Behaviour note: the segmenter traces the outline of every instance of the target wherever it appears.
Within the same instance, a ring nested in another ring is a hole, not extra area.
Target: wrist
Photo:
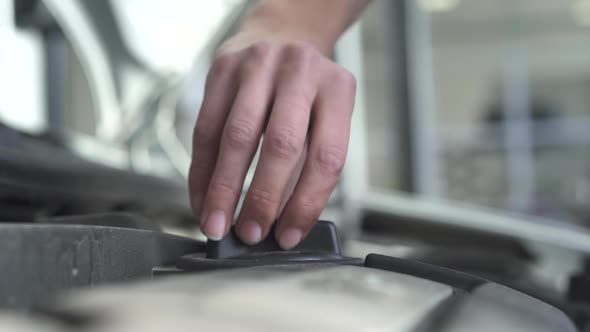
[[[319,26],[321,23],[311,18],[300,15],[294,15],[283,8],[274,8],[271,6],[259,6],[254,9],[242,24],[238,32],[224,42],[220,48],[222,52],[225,48],[240,49],[260,41],[281,43],[298,42],[303,42],[309,44],[326,56],[330,55],[338,37],[338,33],[332,33],[324,26]]]

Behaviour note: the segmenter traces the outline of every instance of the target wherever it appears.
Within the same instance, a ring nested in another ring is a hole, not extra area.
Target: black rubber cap
[[[279,246],[274,236],[274,226],[269,233],[269,236],[258,244],[252,246],[244,244],[236,235],[233,226],[229,233],[221,241],[214,241],[208,240],[206,248],[206,258],[228,258],[257,253],[266,253],[276,251],[283,251]],[[303,252],[326,253],[341,255],[340,243],[335,224],[329,221],[323,221],[319,220],[309,233],[293,251]]]
[[[285,251],[281,249],[275,239],[273,229],[267,238],[257,245],[251,246],[244,244],[237,236],[232,228],[227,236],[219,241],[208,241],[206,247],[206,256],[198,253],[182,256],[177,262],[176,266],[185,271],[198,271],[259,266],[303,264],[322,264],[355,265],[362,266],[364,260],[357,258],[341,257],[341,249],[336,227],[331,221],[318,221],[304,240],[292,250]]]

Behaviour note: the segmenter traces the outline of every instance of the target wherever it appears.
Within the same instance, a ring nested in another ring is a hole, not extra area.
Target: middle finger
[[[271,226],[278,214],[282,195],[296,166],[303,149],[307,133],[311,108],[317,90],[314,84],[313,73],[311,69],[315,52],[309,49],[294,46],[283,49],[283,64],[278,73],[277,86],[275,92],[275,98],[262,146],[260,160],[256,168],[253,180],[245,198],[236,227],[238,236],[246,243],[254,244],[266,237]]]

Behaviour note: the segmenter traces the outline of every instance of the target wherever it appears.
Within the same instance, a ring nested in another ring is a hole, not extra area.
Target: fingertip
[[[303,236],[303,232],[298,228],[292,227],[288,227],[282,231],[278,236],[278,242],[280,247],[284,250],[290,250],[297,246],[300,242]]]
[[[258,243],[262,240],[262,229],[261,224],[253,220],[247,220],[239,225],[237,229],[237,233],[239,238],[245,243],[249,245],[254,245]]]
[[[225,213],[220,210],[215,210],[207,215],[201,225],[201,230],[209,240],[218,241],[222,239],[225,234],[226,226],[226,220]]]

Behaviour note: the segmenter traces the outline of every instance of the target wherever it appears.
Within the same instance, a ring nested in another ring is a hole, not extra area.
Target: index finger
[[[214,169],[217,158],[223,128],[237,90],[237,85],[234,77],[240,59],[236,54],[222,56],[215,60],[208,74],[205,89],[204,97],[195,126],[193,134],[193,148],[188,180],[191,206],[195,215],[199,217],[211,175]]]

